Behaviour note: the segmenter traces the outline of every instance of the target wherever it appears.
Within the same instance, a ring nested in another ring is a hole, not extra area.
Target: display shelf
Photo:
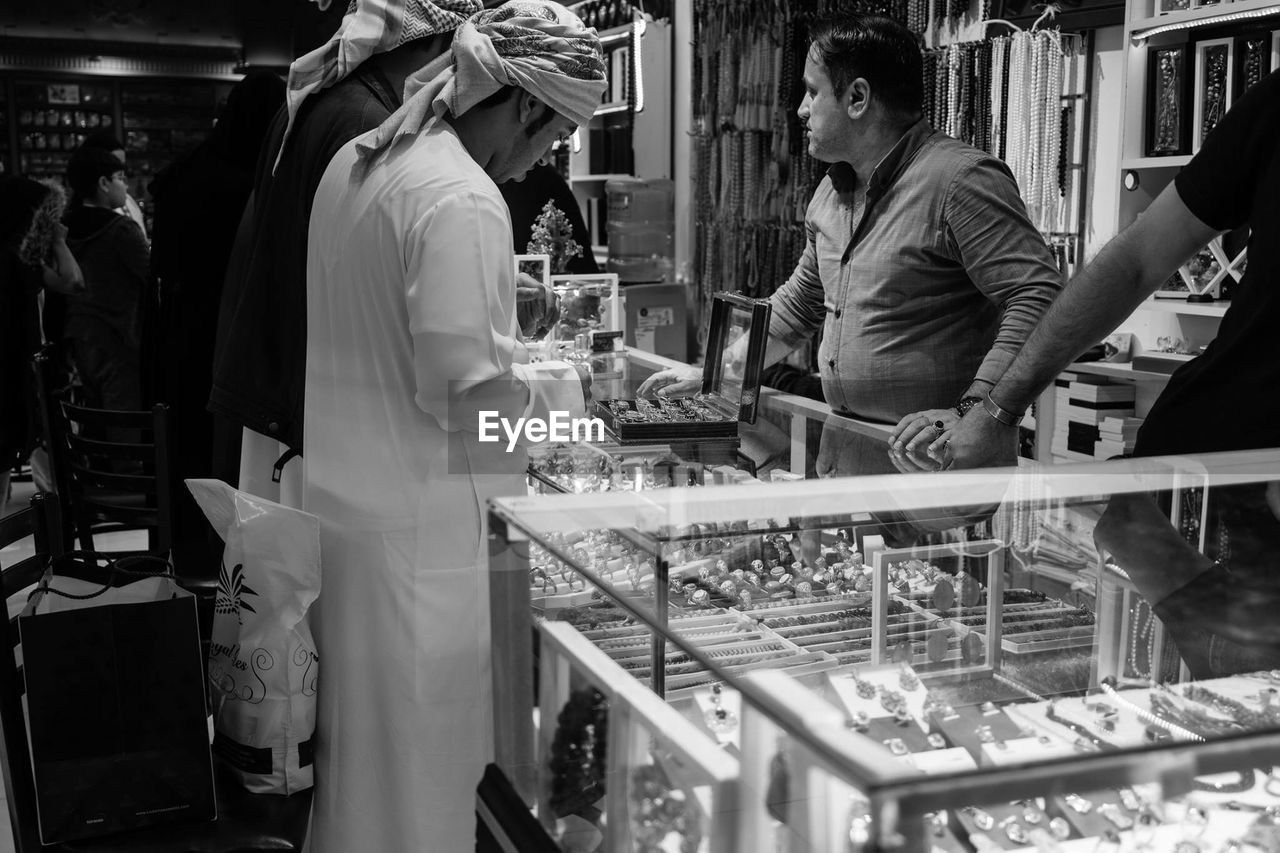
[[[1273,0],[1238,0],[1229,4],[1215,4],[1177,11],[1162,15],[1134,18],[1126,23],[1126,32],[1133,39],[1140,39],[1148,37],[1155,31],[1166,27],[1177,28],[1189,28],[1199,25],[1204,21],[1232,16],[1247,17],[1264,17],[1272,15],[1280,16],[1280,4]]]
[[[569,179],[570,183],[580,183],[584,184],[595,183],[602,183],[614,180],[627,179],[634,176],[623,173],[615,173],[613,174],[591,174],[571,175]]]
[[[1164,381],[1168,379],[1168,374],[1159,373],[1134,369],[1130,363],[1085,362],[1071,364],[1066,370],[1072,372],[1089,374],[1136,381]]]
[[[1140,304],[1140,309],[1145,310],[1158,311],[1191,316],[1220,317],[1224,316],[1230,303],[1226,302],[1202,303],[1192,303],[1177,299],[1149,299]]]
[[[1177,155],[1164,157],[1140,157],[1124,158],[1121,163],[1121,168],[1127,170],[1157,169],[1170,168],[1182,168],[1191,161],[1191,155]]]

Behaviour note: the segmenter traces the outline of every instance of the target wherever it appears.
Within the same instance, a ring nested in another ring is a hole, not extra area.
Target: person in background
[[[480,411],[545,419],[555,410],[574,416],[584,410],[587,377],[562,361],[531,364],[519,338],[509,213],[497,185],[526,173],[555,143],[589,120],[607,83],[599,40],[573,14],[555,3],[517,0],[475,16],[458,28],[450,51],[422,72],[422,85],[382,127],[357,138],[333,155],[316,192],[308,240],[304,508],[319,517],[323,590],[314,610],[314,637],[324,671],[318,695],[312,849],[314,853],[456,851],[473,850],[475,787],[493,751],[488,580],[482,515],[488,498],[522,493],[527,455],[479,442]]]
[[[140,315],[142,300],[149,283],[149,249],[140,227],[131,219],[115,211],[123,206],[128,186],[122,161],[107,151],[91,147],[78,149],[68,164],[67,181],[73,195],[66,218],[67,242],[83,273],[85,290],[65,297],[65,317],[61,335],[67,342],[81,382],[84,404],[96,408],[137,411],[141,406]]]
[[[971,406],[997,381],[1062,283],[1046,243],[1031,224],[1011,173],[1001,160],[934,130],[922,116],[923,74],[919,44],[911,32],[891,19],[843,14],[815,22],[804,66],[805,95],[798,109],[812,157],[833,164],[816,190],[806,214],[807,245],[792,276],[774,295],[766,366],[776,362],[820,328],[819,368],[825,399],[835,413],[818,455],[818,476],[899,471],[903,448],[921,429],[932,435],[960,419],[955,406]],[[701,371],[687,369],[658,372],[641,386],[640,393],[684,394],[696,389]],[[896,426],[890,443],[843,428],[843,417]]]
[[[0,178],[0,517],[7,513],[11,469],[25,462],[34,448],[39,429],[31,360],[41,345],[38,298],[41,287],[60,293],[73,293],[84,287],[80,269],[65,242],[66,228],[60,222],[66,202],[61,189],[25,178],[8,176]]]
[[[1140,457],[1280,447],[1280,362],[1275,353],[1276,329],[1280,320],[1280,116],[1280,72],[1272,72],[1235,103],[1191,161],[1135,222],[1110,241],[1064,290],[1000,381],[949,434],[928,449],[944,465],[961,468],[1013,463],[1018,421],[1039,393],[1084,350],[1110,332],[1187,260],[1219,233],[1249,226],[1248,267],[1212,341],[1201,355],[1179,368],[1170,378],[1138,432],[1133,455]],[[1133,580],[1174,638],[1192,673],[1198,676],[1280,667],[1280,635],[1275,628],[1275,615],[1280,609],[1280,573],[1275,570],[1275,555],[1280,552],[1280,482],[1208,490],[1209,516],[1217,532],[1205,537],[1216,561],[1182,539],[1151,494],[1113,497],[1095,533]]]
[[[347,142],[385,121],[420,84],[413,75],[448,49],[452,30],[483,6],[479,0],[355,0],[330,42],[293,62],[289,72],[285,107],[276,115],[255,176],[254,193],[241,221],[228,267],[219,315],[209,408],[220,417],[215,459],[217,475],[251,493],[295,505],[300,487],[299,463],[283,470],[285,462],[302,451],[306,337],[306,246],[315,189],[335,152]],[[277,464],[282,477],[272,477]]]
[[[127,167],[127,159],[125,145],[109,130],[98,130],[86,137],[81,147],[102,150],[111,154]],[[123,204],[116,211],[125,214],[139,226],[145,239],[147,235],[147,231],[145,219],[141,206],[126,190]]]
[[[258,155],[272,120],[284,101],[285,84],[279,76],[265,71],[252,71],[232,88],[210,137],[156,174],[149,187],[154,209],[150,266],[159,288],[161,317],[158,327],[157,399],[170,406],[175,559],[190,566],[192,558],[207,566],[211,529],[183,483],[184,479],[213,477],[213,415],[207,410],[219,307],[224,277],[239,221],[252,190]]]
[[[564,272],[571,274],[595,274],[600,272],[599,266],[592,252],[590,235],[577,200],[570,186],[552,163],[539,163],[523,178],[502,183],[499,188],[510,211],[513,235],[514,254],[527,254],[534,224],[542,214],[545,204],[550,200],[566,215],[572,231],[572,237],[583,249],[582,254],[569,260]]]

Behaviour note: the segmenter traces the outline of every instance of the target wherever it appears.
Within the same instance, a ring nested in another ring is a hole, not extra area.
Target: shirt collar
[[[923,116],[907,130],[874,168],[867,183],[869,196],[878,197],[884,193],[923,144],[935,131]],[[851,165],[847,163],[837,163],[830,166],[827,172],[838,192],[846,192],[851,190],[857,185],[857,177]]]

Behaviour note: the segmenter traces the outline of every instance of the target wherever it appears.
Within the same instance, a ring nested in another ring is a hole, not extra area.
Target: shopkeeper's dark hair
[[[821,63],[832,83],[834,92],[840,95],[859,77],[867,80],[874,98],[880,101],[891,113],[905,121],[917,119],[923,110],[923,61],[920,45],[916,36],[904,26],[889,18],[845,13],[817,18],[810,26],[811,50],[816,61]]]
[[[89,148],[82,146],[73,155],[68,165],[66,176],[67,184],[72,192],[72,205],[79,205],[87,199],[93,198],[97,190],[99,179],[104,177],[110,178],[117,172],[125,170],[125,164],[108,151],[98,148]]]

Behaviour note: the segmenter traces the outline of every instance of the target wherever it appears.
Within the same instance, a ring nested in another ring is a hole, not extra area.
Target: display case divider
[[[660,697],[665,697],[666,692],[665,673],[665,659],[666,649],[665,638],[668,623],[669,585],[670,567],[661,547],[656,555],[654,602],[655,618],[663,630],[652,632],[652,649],[651,688]]]
[[[532,606],[528,581],[529,571],[527,542],[516,546],[511,535],[513,530],[497,513],[489,511],[489,581],[491,648],[507,650],[505,654],[493,654],[491,663],[495,761],[506,773],[514,788],[526,805],[532,806],[535,801],[537,777],[533,731],[533,681],[534,665],[530,640],[532,633]]]

